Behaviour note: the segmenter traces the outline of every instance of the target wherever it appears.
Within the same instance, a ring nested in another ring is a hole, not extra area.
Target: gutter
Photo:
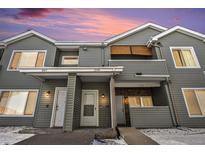
[[[171,82],[169,78],[170,77],[165,77],[166,79],[167,89],[169,97],[168,99],[169,103],[170,109],[172,120],[173,123],[175,127],[178,127],[179,122],[178,121],[178,117],[176,113],[176,109],[174,103],[173,103],[174,101],[173,96],[171,92],[172,91],[171,89],[170,82]],[[155,44],[157,41],[153,42],[153,41],[152,37],[147,43],[147,47],[156,47],[158,48],[160,53],[160,58],[162,59],[166,59],[163,56],[161,49],[161,47],[160,46]],[[168,69],[167,64],[165,64],[167,72],[169,73],[167,74],[170,74]]]

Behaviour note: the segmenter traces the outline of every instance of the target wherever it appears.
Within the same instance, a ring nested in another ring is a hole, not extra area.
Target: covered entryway
[[[81,108],[81,119],[80,126],[96,126],[100,125],[98,123],[98,90],[82,90]]]
[[[66,101],[67,89],[66,87],[56,87],[55,92],[54,101],[52,115],[51,123],[51,127],[63,127],[64,120],[65,108]]]

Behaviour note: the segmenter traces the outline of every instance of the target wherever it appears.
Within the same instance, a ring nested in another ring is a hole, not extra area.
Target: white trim
[[[205,39],[205,35],[201,33],[185,28],[180,26],[176,26],[172,28],[157,35],[152,38],[152,41],[156,41],[161,38],[175,31],[176,31],[186,34],[190,36],[192,36],[199,39],[203,41]]]
[[[142,62],[140,61],[147,62],[159,62],[163,61],[163,62],[167,60],[165,59],[121,59],[123,60],[117,59],[118,60],[114,59],[110,59],[107,61],[117,61],[122,62],[120,61],[125,62],[132,62],[132,61],[136,62],[134,61],[139,62],[137,61]]]
[[[61,61],[61,65],[69,66],[72,65],[78,65],[79,63],[79,56],[65,55],[63,57],[62,55]],[[75,57],[77,60],[77,64],[63,64],[63,61],[65,57],[70,57],[68,58]]]
[[[74,42],[70,41],[72,42],[66,41],[62,42],[64,41],[56,41],[55,44],[57,46],[64,46],[68,45],[68,46],[72,45],[73,46],[85,46],[83,45],[90,46],[101,46],[104,44],[101,42],[90,42],[76,41],[75,42],[73,41]]]
[[[205,90],[205,88],[199,87],[199,88],[181,88],[182,91],[183,97],[184,99],[187,111],[190,118],[204,118],[205,117],[205,115],[190,115],[189,107],[188,109],[187,100],[185,96],[184,90],[186,90],[186,89],[190,89],[190,90],[197,90],[197,89],[202,89],[202,90]],[[197,102],[198,103],[198,102]],[[199,105],[199,104],[198,105]],[[201,110],[201,109],[200,109]]]
[[[32,115],[0,115],[0,117],[34,117],[37,104],[39,95],[39,90],[37,89],[0,89],[0,91],[5,91],[14,92],[12,91],[16,92],[21,91],[22,92],[26,91],[24,92],[36,91],[37,93],[37,95],[35,103],[34,110]]]
[[[98,93],[97,94],[96,98],[97,96],[96,100],[97,98],[97,100],[96,104],[97,103],[96,107],[97,105],[97,113],[96,111],[97,119],[97,126],[95,127],[99,127],[99,90],[95,89],[82,89],[82,96],[80,97],[83,97],[83,92],[89,91],[94,92]],[[80,114],[80,126],[81,124],[82,111],[80,112],[81,116]],[[81,109],[82,110],[82,107],[83,103],[81,102]],[[83,100],[83,98],[81,98],[81,100],[82,102]]]
[[[115,36],[116,37],[113,37],[104,41],[106,44],[110,43],[117,40],[125,37],[132,34],[142,30],[149,27],[156,29],[160,31],[164,31],[168,29],[166,28],[156,24],[150,23],[146,23],[148,24],[144,24],[140,26],[135,28],[128,31]]]
[[[135,73],[135,77],[170,77],[170,75],[153,75],[155,74],[151,75],[136,75]]]
[[[18,69],[20,72],[25,73],[72,73],[70,72],[75,73],[94,73],[99,72],[99,73],[116,72],[122,72],[123,70],[123,66],[113,66],[111,67],[43,67],[39,68],[41,67],[27,68],[22,68]]]
[[[44,52],[45,54],[43,64],[43,66],[45,66],[45,62],[47,54],[47,50],[13,50],[12,54],[9,61],[7,68],[7,71],[14,71],[14,72],[19,70],[19,68],[15,69],[11,69],[9,68],[13,59],[14,54],[15,52],[19,52],[23,53],[26,52],[30,53],[31,52],[35,52],[39,53],[40,52]],[[37,67],[35,68],[39,68],[41,67]]]
[[[54,43],[55,41],[55,40],[48,37],[38,32],[33,30],[28,30],[30,31],[25,32],[10,38],[3,40],[4,43],[6,43],[17,40],[23,38],[28,37],[34,35],[38,36],[50,42]]]
[[[175,68],[180,69],[189,69],[193,68],[193,69],[197,68],[201,68],[197,57],[195,53],[195,51],[193,47],[194,46],[170,46],[172,47],[168,47],[170,48],[170,53],[171,51],[172,58],[174,62]],[[191,52],[193,57],[196,64],[197,65],[192,67],[190,66],[186,67],[182,66],[184,67],[176,66],[176,64],[173,53],[173,49],[177,49],[175,48],[180,49],[190,49]]]
[[[50,123],[50,128],[53,127],[54,127],[54,123],[56,111],[56,106],[58,95],[58,91],[61,90],[67,90],[67,87],[55,87],[55,91],[53,103],[52,113]]]

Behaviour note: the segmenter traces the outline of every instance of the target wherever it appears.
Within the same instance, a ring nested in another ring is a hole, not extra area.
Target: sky
[[[2,40],[31,29],[35,30],[48,36],[54,39],[61,41],[101,41],[118,34],[128,30],[146,23],[151,22],[170,28],[176,25],[179,25],[205,34],[205,9],[141,9],[128,9],[130,8],[122,9],[108,9],[110,8],[102,9],[39,9],[0,9],[0,40]]]

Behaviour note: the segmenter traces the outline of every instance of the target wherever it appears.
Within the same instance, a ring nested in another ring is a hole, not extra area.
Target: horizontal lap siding
[[[142,73],[142,75],[168,75],[168,74],[165,63],[167,62],[163,61],[110,61],[110,65],[113,66],[124,66],[123,72],[119,75],[118,74],[117,79],[125,80],[123,79],[132,80],[136,80],[138,77],[135,76],[137,72],[138,73]]]
[[[72,131],[74,127],[73,127],[74,111],[75,94],[76,82],[76,75],[74,74],[69,74],[68,76],[67,89],[68,87],[67,92],[67,100],[65,108],[64,126],[64,130],[67,131]]]
[[[35,118],[31,117],[0,117],[0,126],[33,126],[33,119]]]
[[[205,87],[205,74],[204,76],[203,72],[205,69],[205,63],[204,59],[205,55],[204,48],[205,50],[205,44],[201,41],[189,36],[176,32],[173,33],[165,37],[160,39],[161,44],[163,45],[162,50],[163,57],[167,59],[167,63],[169,72],[171,76],[171,83],[170,85],[171,89],[171,93],[173,97],[174,107],[175,107],[178,120],[180,126],[195,127],[205,127],[205,117],[199,118],[190,118],[187,110],[181,88],[190,88]],[[171,46],[192,46],[194,49],[197,57],[200,64],[201,68],[193,69],[177,69],[175,68],[173,59],[171,55],[171,52],[169,48]]]
[[[79,128],[80,126],[81,109],[81,99],[82,85],[81,81],[79,77],[77,77],[76,80],[75,95],[74,101],[74,105],[73,120],[73,126],[74,130],[75,128]]]
[[[45,84],[44,82],[40,91],[38,102],[35,115],[35,119],[34,126],[37,127],[50,127],[50,122],[52,113],[53,105],[55,90],[56,87],[66,87],[67,85],[66,80],[46,80]],[[49,91],[51,91],[50,92],[49,96],[46,96],[46,92]],[[48,108],[47,106],[48,104]]]
[[[170,115],[169,107],[167,106],[157,106],[159,107],[147,108],[130,108],[130,115],[131,125],[132,127],[143,128],[155,128],[159,127],[160,128],[172,127],[172,121]]]
[[[83,83],[82,88],[82,89],[99,90],[99,127],[105,127],[103,128],[111,127],[111,117],[110,100],[109,87],[109,83],[99,83],[89,82],[91,83],[86,82],[88,83]],[[101,98],[102,93],[103,94],[105,95],[105,98]]]

